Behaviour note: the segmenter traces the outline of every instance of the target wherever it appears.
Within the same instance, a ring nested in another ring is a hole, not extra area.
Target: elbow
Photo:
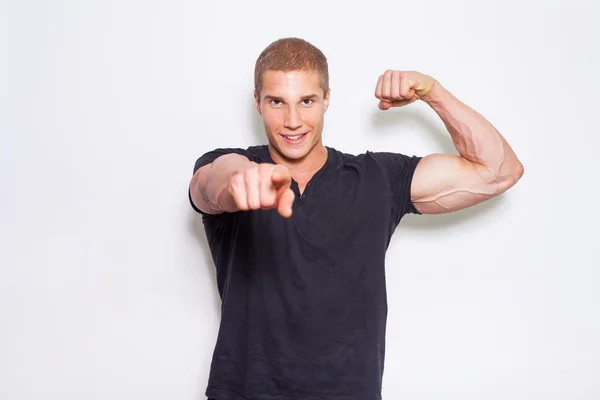
[[[518,160],[517,159],[517,164],[515,172],[515,178],[514,176],[515,183],[520,180],[524,173],[524,167],[522,163]]]
[[[520,180],[524,173],[524,166],[520,161],[516,160],[516,163],[512,166],[511,170],[506,172],[502,174],[498,174],[495,179],[496,191],[496,196],[504,192],[512,187]]]
[[[521,178],[523,176],[524,172],[524,167],[522,163],[517,159],[515,157],[515,162],[512,168],[510,175],[511,186],[515,185]]]

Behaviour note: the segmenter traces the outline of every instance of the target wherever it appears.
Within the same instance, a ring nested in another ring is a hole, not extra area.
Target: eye
[[[281,104],[281,101],[280,100],[276,100],[274,99],[270,101],[270,104],[276,106]]]
[[[313,103],[313,100],[311,99],[304,99],[303,102],[305,105],[309,105]]]

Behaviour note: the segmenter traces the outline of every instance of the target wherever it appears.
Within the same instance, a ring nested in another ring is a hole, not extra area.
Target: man
[[[523,167],[504,138],[486,119],[454,97],[432,77],[416,72],[387,71],[379,77],[375,91],[381,110],[407,105],[418,100],[428,103],[444,122],[460,155],[434,154],[420,157],[391,152],[367,152],[356,156],[322,145],[324,118],[330,99],[327,60],[320,50],[302,39],[288,38],[273,42],[260,54],[255,67],[255,102],[264,122],[268,145],[243,148],[221,148],[206,152],[196,161],[189,191],[190,204],[201,214],[217,273],[218,288],[222,301],[221,323],[213,356],[206,396],[219,400],[316,400],[379,400],[381,396],[385,349],[385,328],[387,313],[384,258],[391,236],[405,213],[434,214],[463,209],[501,194],[515,184],[523,174]]]

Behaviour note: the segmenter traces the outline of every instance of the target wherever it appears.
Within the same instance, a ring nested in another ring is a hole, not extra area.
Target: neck
[[[326,161],[328,156],[327,148],[320,142],[304,157],[301,159],[288,159],[280,154],[269,145],[269,150],[271,157],[275,163],[284,165],[290,169],[293,178],[300,183],[304,182],[308,182],[317,171],[322,168]]]

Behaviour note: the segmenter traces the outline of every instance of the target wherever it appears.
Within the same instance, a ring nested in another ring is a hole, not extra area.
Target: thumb
[[[392,103],[385,101],[380,101],[378,105],[380,110],[388,110],[391,106],[392,108]]]

